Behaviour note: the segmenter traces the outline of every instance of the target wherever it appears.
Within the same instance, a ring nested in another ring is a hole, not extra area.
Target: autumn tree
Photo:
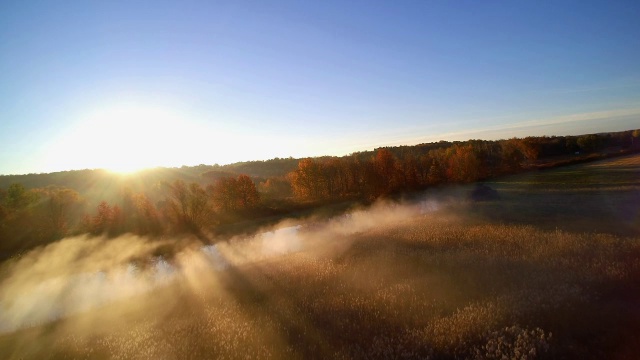
[[[134,193],[129,187],[122,190],[122,201],[121,206],[123,219],[122,224],[124,231],[142,235],[152,234],[156,235],[161,233],[163,229],[159,214],[156,208],[147,196],[143,193]]]
[[[199,233],[206,226],[212,224],[214,213],[207,192],[198,183],[192,183],[187,185],[181,180],[177,180],[170,184],[165,184],[169,191],[169,196],[165,203],[165,208],[169,216],[173,221],[177,231],[187,231],[195,233]]]
[[[66,188],[53,187],[49,187],[44,190],[45,197],[45,212],[51,228],[51,236],[54,238],[60,238],[66,235],[69,229],[69,223],[73,221],[72,219],[73,211],[78,207],[80,198],[79,194],[74,190]]]
[[[330,199],[339,197],[340,193],[342,192],[341,181],[342,177],[340,173],[340,167],[337,159],[329,159],[321,162],[322,180],[325,185],[326,192],[325,196]]]
[[[580,150],[580,148],[577,142],[577,137],[573,136],[567,136],[565,139],[565,148],[561,150],[556,153],[546,154],[549,155],[560,155],[568,153],[572,153],[576,152]]]
[[[105,234],[113,236],[123,233],[125,230],[123,226],[123,215],[120,206],[116,205],[111,205],[105,201],[101,201],[97,207],[96,214],[92,217],[86,217],[83,223],[84,230],[96,235]]]
[[[8,214],[8,210],[5,204],[6,195],[6,191],[5,190],[0,188],[0,234],[2,234],[2,230],[4,225],[4,221],[6,218]]]
[[[133,200],[135,211],[135,226],[136,233],[143,235],[148,234],[159,235],[163,229],[157,209],[145,194],[133,194]]]
[[[373,166],[378,177],[370,179],[375,182],[374,187],[377,196],[389,193],[396,190],[398,183],[398,179],[396,169],[396,163],[397,161],[394,155],[386,148],[382,148],[377,151],[373,162]]]
[[[260,202],[260,198],[254,182],[253,182],[249,176],[242,174],[241,173],[236,180],[237,183],[238,209],[243,211],[246,210],[250,210],[256,208]]]
[[[237,180],[232,177],[224,177],[218,179],[215,184],[208,187],[207,189],[211,197],[216,208],[221,211],[226,212],[237,211],[239,189]]]
[[[399,168],[398,171],[402,179],[402,186],[403,190],[416,190],[420,185],[420,172],[419,163],[417,159],[411,153],[401,160],[398,165]]]
[[[446,170],[445,170],[442,162],[437,159],[432,159],[429,168],[427,178],[427,185],[438,185],[446,181]]]
[[[26,189],[21,183],[12,183],[6,190],[1,192],[0,217],[0,248],[24,248],[35,245],[40,239],[41,227],[33,225],[38,223],[36,218],[37,214],[36,208],[39,198],[39,193],[33,190]]]
[[[37,202],[38,198],[38,194],[32,191],[27,190],[22,184],[18,183],[13,183],[8,188],[4,197],[4,205],[11,211],[19,211],[24,209]]]
[[[219,210],[227,212],[234,212],[251,210],[257,207],[260,201],[260,198],[254,182],[247,175],[241,174],[237,178],[227,177],[218,179],[215,184],[207,189],[214,203]]]
[[[9,222],[13,218],[21,211],[36,201],[36,195],[27,193],[28,192],[22,184],[16,183],[10,185],[8,190],[0,189],[0,220]]]
[[[448,179],[454,182],[471,182],[478,179],[479,167],[479,161],[475,154],[471,145],[455,145],[447,150],[448,160],[448,164],[447,175]]]
[[[357,195],[362,196],[365,186],[363,176],[363,167],[364,169],[363,161],[360,160],[356,154],[352,154],[352,155],[348,157],[343,159],[342,164],[342,170],[344,174],[345,182],[345,187],[344,194],[347,196]]]
[[[290,197],[292,193],[291,183],[284,177],[273,177],[275,178],[270,178],[259,184],[259,191],[265,198],[270,199],[282,199]]]
[[[636,130],[631,131],[630,142],[630,146],[632,149],[636,149],[640,148],[640,129],[636,129]]]
[[[599,149],[601,145],[600,139],[598,135],[592,134],[584,135],[577,138],[577,144],[583,152],[593,152]]]
[[[525,156],[522,150],[523,146],[520,140],[513,137],[512,139],[500,141],[501,151],[501,169],[503,173],[511,173],[519,171],[522,167],[522,163],[525,158]]]
[[[290,179],[293,191],[297,198],[307,200],[320,200],[324,198],[326,191],[325,177],[323,176],[322,165],[317,161],[310,158],[301,160],[298,164],[298,169],[290,173]]]
[[[486,179],[497,175],[501,173],[502,153],[502,144],[504,140],[500,141],[471,140],[466,143],[466,145],[471,146],[478,162],[478,166],[477,179]]]
[[[527,160],[532,162],[538,159],[540,151],[540,146],[535,137],[528,137],[522,140],[522,150]]]

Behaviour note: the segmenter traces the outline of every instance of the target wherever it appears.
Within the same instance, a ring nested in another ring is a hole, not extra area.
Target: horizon
[[[133,175],[146,171],[160,169],[179,169],[185,167],[197,167],[201,166],[212,167],[223,167],[240,163],[257,162],[263,162],[281,159],[297,159],[331,157],[347,157],[354,154],[365,152],[374,152],[378,149],[383,148],[388,148],[406,146],[417,146],[425,144],[434,144],[443,141],[452,143],[461,142],[465,142],[477,140],[484,141],[501,141],[515,138],[522,139],[529,136],[518,137],[489,139],[477,138],[469,138],[462,140],[445,140],[443,139],[412,144],[404,144],[384,145],[373,148],[360,150],[345,154],[334,155],[322,154],[316,156],[298,157],[289,156],[285,157],[276,157],[265,159],[258,159],[242,160],[229,163],[211,163],[185,164],[173,166],[165,166],[161,165],[155,166],[145,167],[129,171],[119,171],[100,167],[92,168],[58,170],[47,172],[32,173],[10,174],[0,174],[0,176],[16,176],[43,175],[61,172],[86,171],[103,171],[126,176]],[[638,130],[638,128],[628,128],[623,130],[595,132],[591,133],[571,134],[536,135],[531,137],[567,137],[597,134],[602,134],[631,131]]]
[[[37,6],[11,1],[0,4],[0,70],[6,75],[0,86],[0,174],[15,175],[89,169],[131,172],[139,169],[233,163],[293,157],[343,156],[380,147],[475,139],[492,140],[531,136],[568,136],[635,129],[640,115],[640,48],[633,46],[640,33],[640,3],[629,1],[613,3],[593,1],[556,4],[431,3],[409,2],[400,5],[382,2],[345,4],[335,1],[319,3],[275,2],[153,2],[93,4],[44,2]]]

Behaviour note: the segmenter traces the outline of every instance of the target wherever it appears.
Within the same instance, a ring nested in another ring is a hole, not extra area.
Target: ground
[[[196,249],[168,261],[173,267],[167,282],[158,281],[159,269],[166,269],[156,262],[150,271],[139,270],[134,277],[123,277],[116,271],[103,271],[100,284],[114,291],[132,284],[147,289],[47,323],[10,329],[0,336],[0,352],[3,358],[123,358],[161,359],[244,358],[445,358],[590,358],[633,359],[640,351],[640,230],[640,155],[513,176],[486,183],[500,193],[498,201],[467,202],[464,188],[427,192],[420,202],[402,205],[386,204],[282,236],[283,243],[268,252],[260,238],[238,239],[217,245],[213,259]],[[7,289],[13,270],[32,271],[32,267],[4,264],[0,304],[4,318],[20,324],[6,309],[19,307]],[[74,300],[73,305],[103,291],[98,287]],[[65,283],[65,293],[73,292],[77,283]],[[140,239],[125,239],[131,244],[145,243]],[[95,285],[88,279],[81,286]]]

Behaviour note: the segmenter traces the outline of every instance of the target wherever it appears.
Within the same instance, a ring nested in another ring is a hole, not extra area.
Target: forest
[[[627,131],[576,136],[529,137],[494,141],[472,140],[461,142],[444,141],[410,146],[386,147],[339,157],[293,158],[246,162],[227,165],[201,165],[192,167],[148,169],[126,176],[99,170],[79,170],[46,174],[0,175],[0,259],[10,258],[41,245],[47,244],[68,236],[86,233],[111,237],[127,233],[161,238],[166,235],[192,234],[207,242],[213,242],[217,234],[224,231],[237,231],[252,222],[273,221],[321,206],[346,202],[369,204],[380,198],[392,198],[422,190],[450,185],[485,181],[506,175],[529,171],[543,171],[548,168],[634,153],[640,151],[640,129]]]

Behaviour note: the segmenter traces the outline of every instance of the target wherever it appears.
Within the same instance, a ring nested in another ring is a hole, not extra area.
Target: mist
[[[348,249],[352,240],[349,236],[372,229],[394,225],[416,216],[438,210],[441,205],[436,199],[409,203],[378,202],[366,209],[355,210],[327,220],[308,219],[301,221],[286,220],[251,235],[216,241],[212,244],[205,244],[195,238],[153,239],[127,234],[115,238],[80,236],[67,238],[34,250],[15,260],[6,262],[3,266],[0,288],[0,332],[6,333],[26,328],[45,324],[99,308],[114,302],[127,300],[169,285],[187,286],[191,292],[212,291],[224,291],[215,287],[215,278],[230,268],[237,268],[267,260],[272,261],[283,255],[300,252],[314,257],[333,258]]]
[[[354,208],[334,217],[310,216],[304,219],[287,219],[249,234],[225,238],[187,236],[154,238],[126,235],[114,238],[84,236],[70,237],[4,262],[0,267],[0,349],[4,358],[132,358],[155,359],[192,358],[236,358],[247,354],[256,358],[508,358],[571,357],[579,344],[585,344],[580,356],[588,358],[593,350],[580,340],[591,334],[611,332],[610,348],[633,349],[637,331],[624,320],[636,316],[635,302],[628,300],[628,290],[637,285],[640,240],[603,233],[581,233],[496,221],[484,216],[492,210],[494,217],[514,210],[508,192],[497,202],[468,201],[469,187],[427,192],[420,197],[401,201],[379,201],[368,207]],[[586,312],[594,318],[584,323]]]

